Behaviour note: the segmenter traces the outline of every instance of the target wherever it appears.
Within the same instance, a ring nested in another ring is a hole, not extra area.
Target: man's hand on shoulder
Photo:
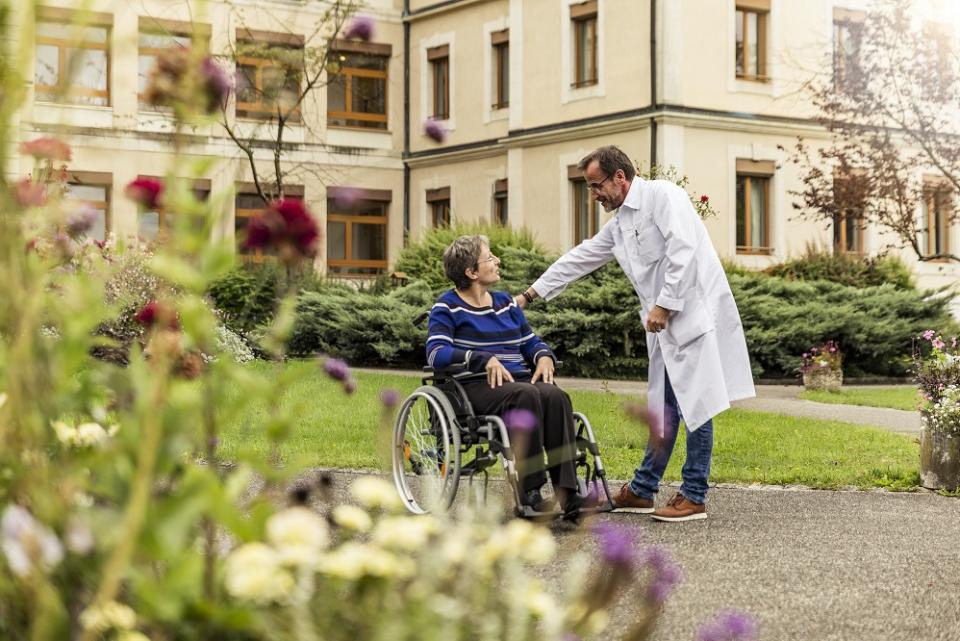
[[[657,333],[666,328],[671,314],[671,311],[656,304],[648,315],[646,327],[647,331]]]

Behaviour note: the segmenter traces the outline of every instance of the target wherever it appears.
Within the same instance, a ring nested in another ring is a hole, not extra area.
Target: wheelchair
[[[426,366],[420,385],[400,406],[392,437],[392,474],[395,486],[407,510],[415,515],[446,511],[453,503],[464,478],[472,488],[475,478],[482,476],[484,501],[489,487],[490,469],[501,461],[515,505],[514,515],[524,518],[553,518],[561,516],[563,512],[540,513],[523,504],[516,457],[505,422],[497,415],[476,415],[461,382],[465,377],[476,376],[461,365],[438,371]],[[596,438],[589,420],[582,413],[573,412],[576,429],[575,462],[580,493],[585,499],[581,514],[611,511],[612,500]],[[414,321],[417,326],[427,317],[425,312]]]

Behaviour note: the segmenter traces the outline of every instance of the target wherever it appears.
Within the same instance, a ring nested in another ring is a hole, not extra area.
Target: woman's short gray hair
[[[451,280],[458,289],[466,289],[470,287],[472,281],[465,274],[466,269],[477,269],[480,255],[484,247],[489,247],[489,238],[484,235],[464,235],[453,241],[443,252],[443,263],[445,275]]]
[[[592,162],[596,160],[601,170],[609,176],[613,176],[617,170],[623,170],[626,181],[631,181],[636,174],[636,170],[633,164],[625,153],[617,147],[613,145],[609,145],[598,148],[580,160],[577,166],[580,171],[585,171]]]

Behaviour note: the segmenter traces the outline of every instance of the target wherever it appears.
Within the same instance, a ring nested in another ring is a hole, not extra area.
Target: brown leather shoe
[[[627,482],[621,488],[619,493],[612,498],[612,504],[615,511],[620,512],[646,514],[654,512],[654,500],[636,496],[630,489]]]
[[[692,502],[680,493],[677,493],[665,506],[654,511],[652,515],[652,519],[668,522],[676,522],[703,519],[707,518],[705,505]]]

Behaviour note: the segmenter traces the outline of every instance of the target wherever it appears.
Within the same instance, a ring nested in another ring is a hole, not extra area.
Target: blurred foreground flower
[[[682,579],[682,572],[679,566],[672,559],[664,546],[652,545],[644,549],[640,561],[652,572],[652,579],[648,587],[647,597],[653,604],[662,604]]]
[[[216,109],[225,107],[230,94],[234,88],[233,79],[216,60],[209,56],[205,56],[201,62],[200,69],[204,92],[207,99],[207,111],[211,113]]]
[[[757,627],[755,621],[748,614],[734,610],[727,610],[719,614],[715,620],[701,627],[698,634],[698,641],[754,641],[757,637]]]
[[[8,505],[0,519],[0,545],[14,574],[21,578],[27,577],[36,566],[47,571],[57,565],[62,559],[64,554],[63,547],[53,531],[41,524],[25,509],[17,505]]]
[[[82,423],[74,427],[62,421],[55,421],[52,425],[58,440],[63,444],[70,447],[96,447],[102,445],[117,432],[118,426],[113,426],[108,430],[103,428],[99,423],[93,422]]]
[[[99,216],[99,212],[88,203],[84,202],[66,216],[65,227],[68,234],[72,237],[76,237],[87,233],[93,226]]]
[[[372,509],[397,509],[402,505],[394,487],[383,480],[375,477],[364,477],[351,484],[350,491],[353,497],[363,506]]]
[[[424,124],[424,133],[433,140],[438,143],[443,143],[446,138],[447,132],[441,123],[437,120],[429,117]]]
[[[225,569],[225,585],[228,592],[236,598],[265,605],[276,602],[285,602],[289,597],[294,587],[294,578],[283,566],[280,554],[270,546],[262,543],[248,543],[232,551],[226,560]]]
[[[276,249],[283,262],[289,263],[302,258],[311,258],[315,255],[319,232],[316,222],[301,200],[288,198],[272,202],[269,207],[256,216],[252,218],[247,228],[246,247],[252,249]]]
[[[315,567],[319,561],[322,550],[329,544],[329,536],[326,521],[307,507],[293,507],[274,514],[267,522],[267,539],[278,552],[282,563],[307,567]]]
[[[47,201],[45,185],[34,181],[30,178],[23,178],[15,183],[14,191],[16,199],[19,205],[23,207],[36,207],[43,206]]]
[[[375,23],[371,17],[367,16],[355,16],[343,32],[343,37],[347,39],[357,39],[365,41],[369,41],[373,38]]]
[[[21,144],[20,149],[23,154],[29,155],[39,160],[45,160],[67,162],[71,160],[72,156],[72,151],[69,145],[53,137],[45,136]]]
[[[598,540],[601,558],[608,564],[612,566],[633,569],[637,561],[636,542],[628,528],[607,522],[599,522],[594,530]]]
[[[153,178],[143,177],[138,177],[127,185],[124,192],[126,196],[142,207],[147,210],[154,210],[160,207],[164,186],[162,182]]]
[[[537,416],[531,411],[524,409],[513,409],[503,413],[502,418],[505,424],[509,429],[524,432],[528,432],[532,431],[537,427],[538,421]]]
[[[192,106],[202,112],[209,114],[224,106],[233,88],[233,80],[211,56],[196,56],[190,49],[182,47],[171,47],[158,54],[154,67],[151,71],[144,97],[145,101],[155,106],[170,107],[180,112],[191,111]],[[190,67],[198,61],[197,68]]]
[[[131,630],[136,624],[136,613],[128,606],[115,601],[111,601],[100,606],[93,606],[83,611],[80,616],[80,621],[84,628],[102,632],[110,630]]]
[[[372,519],[366,511],[354,505],[343,504],[335,507],[331,514],[333,522],[340,527],[358,532],[367,532],[372,526]]]
[[[339,209],[350,210],[362,202],[366,199],[366,190],[353,187],[338,187],[334,192],[334,202]]]
[[[157,301],[150,301],[139,310],[135,316],[135,320],[148,329],[156,327],[163,329],[174,331],[179,330],[179,323],[175,309],[165,303]]]
[[[398,405],[400,398],[399,392],[395,389],[390,388],[386,388],[380,391],[380,400],[385,409],[392,409]]]

